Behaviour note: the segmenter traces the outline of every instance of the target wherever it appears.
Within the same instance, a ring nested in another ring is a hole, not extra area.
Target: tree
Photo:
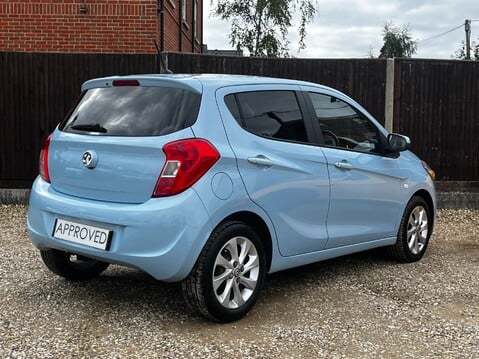
[[[384,43],[380,51],[379,58],[384,58],[405,57],[409,58],[416,53],[417,49],[417,42],[412,39],[411,30],[409,25],[401,27],[395,26],[391,23],[385,23],[383,31],[383,39]]]
[[[461,47],[457,50],[456,51],[454,56],[456,59],[465,60],[466,58],[466,46],[465,41],[462,41]],[[479,43],[477,43],[473,41],[471,45],[471,60],[474,60],[479,61]]]
[[[306,25],[313,20],[316,10],[316,0],[211,0],[214,6],[212,11],[213,15],[223,20],[231,21],[231,30],[229,34],[229,38],[231,45],[239,50],[247,49],[251,56],[259,57],[266,56],[271,57],[288,56],[289,47],[288,30],[292,25],[294,15],[299,11],[299,24],[298,28],[299,40],[299,49],[305,49]]]

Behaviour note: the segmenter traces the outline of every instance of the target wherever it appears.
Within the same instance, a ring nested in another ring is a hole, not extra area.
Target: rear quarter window
[[[191,126],[196,120],[200,106],[201,96],[191,91],[176,88],[164,87],[124,86],[120,87],[98,88],[87,90],[80,99],[73,111],[60,126],[61,131],[78,133],[95,132],[101,135],[116,136],[157,136],[169,134]]]

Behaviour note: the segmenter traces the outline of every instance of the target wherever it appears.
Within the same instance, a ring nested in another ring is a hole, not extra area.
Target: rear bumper
[[[106,262],[124,265],[140,269],[160,280],[167,281],[178,281],[184,279],[190,272],[212,229],[208,214],[202,202],[194,190],[190,189],[176,196],[151,199],[141,204],[124,204],[89,200],[65,195],[55,191],[52,186],[41,179],[37,178],[31,191],[27,222],[30,239],[37,248],[53,248],[82,255]],[[106,251],[58,239],[52,237],[54,223],[57,217],[72,221],[114,230],[109,250]]]

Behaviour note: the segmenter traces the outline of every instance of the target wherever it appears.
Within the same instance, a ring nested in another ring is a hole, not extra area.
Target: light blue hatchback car
[[[162,281],[181,281],[185,299],[190,307],[205,317],[222,322],[237,320],[247,314],[258,297],[266,274],[334,257],[384,246],[392,257],[405,263],[419,260],[424,254],[432,231],[435,214],[434,172],[407,149],[409,138],[389,133],[356,102],[336,90],[311,83],[280,79],[243,76],[211,75],[140,75],[96,79],[83,83],[81,98],[68,116],[45,141],[39,159],[40,176],[33,183],[28,214],[29,235],[46,265],[52,272],[69,280],[84,280],[99,275],[112,263],[137,268]]]

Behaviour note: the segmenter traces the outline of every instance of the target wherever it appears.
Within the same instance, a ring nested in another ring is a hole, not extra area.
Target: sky
[[[465,39],[465,33],[464,26],[436,38],[428,39],[464,24],[465,19],[478,20],[471,23],[471,41],[478,42],[479,34],[479,0],[402,0],[368,0],[317,0],[317,14],[312,22],[307,27],[306,49],[297,52],[297,21],[289,32],[289,39],[291,43],[291,55],[296,57],[311,58],[369,58],[370,48],[376,57],[383,43],[381,33],[385,23],[390,22],[398,26],[409,25],[413,39],[418,41],[417,52],[413,58],[424,58],[450,59]],[[231,49],[229,42],[228,35],[230,28],[229,23],[210,16],[211,0],[204,0],[204,37],[203,42],[208,45],[208,49]]]

